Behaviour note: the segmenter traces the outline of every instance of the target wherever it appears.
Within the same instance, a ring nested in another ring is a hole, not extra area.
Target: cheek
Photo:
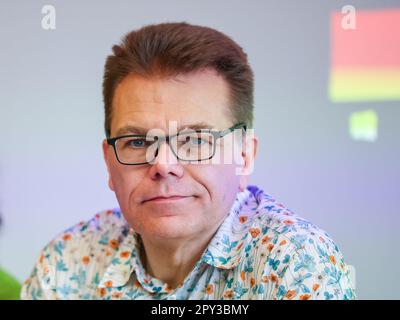
[[[126,168],[116,167],[111,168],[110,173],[110,178],[112,181],[117,199],[121,204],[129,201],[129,197],[138,189],[143,178],[143,175],[140,170],[133,169],[127,166]]]
[[[230,165],[215,164],[211,165],[196,165],[191,168],[190,169],[192,177],[205,188],[208,192],[212,202],[216,205],[220,206],[223,205],[223,202],[228,201],[239,191],[239,186],[240,176],[235,175],[236,166],[232,164]]]

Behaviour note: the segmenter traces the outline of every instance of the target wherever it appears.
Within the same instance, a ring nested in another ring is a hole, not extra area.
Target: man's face
[[[245,177],[236,175],[237,164],[188,163],[178,161],[171,161],[173,154],[167,143],[163,143],[153,164],[135,165],[122,165],[117,160],[112,147],[103,140],[104,156],[109,174],[109,187],[115,192],[121,209],[128,223],[141,235],[154,239],[194,239],[211,230],[215,230],[228,212],[240,187],[243,188],[246,181]],[[113,104],[113,116],[111,126],[111,136],[116,137],[121,128],[130,125],[148,130],[156,128],[163,130],[168,135],[170,121],[176,121],[178,128],[183,128],[203,122],[218,130],[224,130],[234,125],[229,108],[229,91],[227,82],[213,70],[208,70],[172,78],[144,78],[132,75],[125,78],[115,89]],[[147,200],[160,195],[179,195],[183,197],[178,198]],[[226,137],[220,142],[223,146]]]

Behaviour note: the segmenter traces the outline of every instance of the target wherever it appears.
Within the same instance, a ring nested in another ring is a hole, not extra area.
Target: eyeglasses
[[[174,135],[166,136],[134,135],[125,135],[112,138],[107,138],[107,143],[113,147],[118,162],[125,165],[138,165],[152,163],[156,158],[162,142],[166,141],[169,145],[176,158],[182,161],[194,162],[208,160],[215,155],[217,140],[232,132],[237,129],[242,129],[246,132],[246,125],[243,123],[239,123],[223,131],[218,131],[206,129],[196,130],[184,130]]]

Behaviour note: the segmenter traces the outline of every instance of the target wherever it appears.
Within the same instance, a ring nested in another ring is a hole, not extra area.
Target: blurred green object
[[[20,299],[20,295],[21,285],[16,279],[7,273],[0,267],[0,300],[18,300]]]

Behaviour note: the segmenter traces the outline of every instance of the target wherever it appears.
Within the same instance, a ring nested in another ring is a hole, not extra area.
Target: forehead
[[[135,75],[128,75],[117,87],[114,94],[111,128],[113,135],[122,128],[128,125],[151,129],[156,128],[167,129],[169,121],[176,121],[179,127],[192,123],[206,123],[218,129],[223,129],[232,125],[229,96],[229,87],[226,81],[214,71],[207,70],[194,73],[182,75],[172,78],[164,78],[156,77],[146,78]]]

